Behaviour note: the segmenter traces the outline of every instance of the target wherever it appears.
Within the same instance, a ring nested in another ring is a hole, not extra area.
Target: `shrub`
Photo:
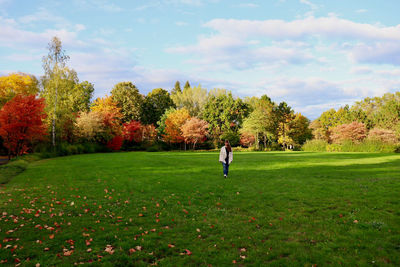
[[[351,122],[353,123],[339,125],[333,128],[331,138],[333,143],[341,143],[347,140],[349,140],[353,142],[360,142],[365,139],[367,131],[367,130],[364,124],[359,122]]]
[[[328,142],[324,140],[318,139],[315,139],[311,140],[307,140],[303,146],[302,145],[302,149],[303,151],[318,152],[323,152],[327,151]]]
[[[107,143],[107,147],[111,149],[112,150],[117,151],[121,149],[123,142],[123,137],[119,135],[116,136]]]
[[[368,138],[369,140],[382,141],[380,142],[391,144],[395,144],[399,142],[399,140],[396,135],[394,131],[386,129],[375,128],[369,131]]]

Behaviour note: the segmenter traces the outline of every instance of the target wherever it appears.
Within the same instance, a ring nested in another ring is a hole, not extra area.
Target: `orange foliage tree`
[[[149,143],[153,143],[157,138],[157,131],[154,125],[152,124],[148,125],[142,125],[141,129],[142,135],[142,141],[149,142]]]
[[[203,120],[199,119],[195,117],[191,117],[193,118],[187,120],[181,127],[182,135],[183,136],[186,143],[189,143],[193,144],[193,149],[195,149],[196,143],[199,143],[205,141],[209,126],[207,122]]]
[[[29,147],[33,142],[42,138],[46,133],[46,128],[42,121],[47,117],[44,111],[45,104],[43,98],[37,98],[33,95],[28,96],[18,95],[13,98],[13,99],[6,103],[0,111],[0,135],[3,139],[4,145],[8,150],[9,159],[12,156],[17,156],[22,154],[27,151]]]
[[[18,94],[25,95],[34,95],[38,93],[38,83],[37,79],[33,76],[27,74],[21,73],[13,73],[6,76],[0,76],[0,107],[4,105],[7,101],[11,100],[14,96]]]
[[[166,141],[172,143],[180,143],[184,142],[184,138],[182,134],[181,126],[185,124],[185,123],[190,117],[188,110],[184,108],[178,110],[176,110],[170,113],[166,119],[165,122],[165,133],[163,136],[165,140]]]
[[[102,135],[103,135],[103,140],[107,142],[112,139],[116,136],[122,136],[122,126],[121,122],[123,116],[119,107],[118,107],[116,102],[114,102],[112,98],[108,96],[102,98],[97,98],[94,102],[91,108],[92,112],[96,112],[101,114],[103,118],[104,131]]]
[[[241,134],[240,140],[240,144],[245,147],[251,147],[255,142],[255,138],[252,134],[246,133],[245,132]]]
[[[344,141],[349,140],[353,142],[359,142],[363,140],[367,135],[367,130],[364,124],[359,122],[351,122],[353,123],[339,125],[333,128],[331,138],[333,143],[341,143]]]

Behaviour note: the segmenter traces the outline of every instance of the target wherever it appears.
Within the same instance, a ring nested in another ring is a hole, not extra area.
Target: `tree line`
[[[63,144],[95,144],[113,150],[129,150],[153,148],[182,149],[201,147],[207,149],[217,147],[226,139],[234,146],[250,147],[259,150],[278,150],[290,148],[299,148],[312,139],[332,143],[350,139],[356,143],[368,134],[388,138],[392,135],[392,143],[399,135],[400,93],[386,95],[381,98],[366,99],[356,103],[353,107],[346,106],[337,110],[328,110],[312,122],[300,113],[296,113],[286,102],[276,103],[267,96],[241,98],[233,96],[231,92],[224,89],[216,89],[208,90],[199,86],[191,86],[188,80],[182,88],[178,80],[170,91],[160,88],[154,89],[145,95],[141,93],[134,83],[127,81],[116,83],[108,95],[93,100],[94,85],[87,81],[80,81],[76,72],[68,66],[69,57],[65,52],[59,39],[54,37],[48,47],[48,54],[43,57],[44,75],[38,79],[32,75],[16,73],[0,77],[0,141],[10,157],[23,154],[40,145],[51,145],[54,149]],[[360,123],[366,129],[359,137],[353,138],[356,132],[360,133]]]

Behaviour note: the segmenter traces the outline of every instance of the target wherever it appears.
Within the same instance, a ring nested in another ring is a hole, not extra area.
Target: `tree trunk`
[[[259,150],[259,135],[257,131],[256,134],[256,149]]]
[[[55,96],[54,113],[52,125],[52,139],[53,147],[55,148],[56,143],[55,140],[55,129],[56,117],[57,103],[58,91],[57,86],[58,88],[57,84],[57,80],[56,83],[55,92]]]
[[[266,136],[264,134],[264,149],[266,149]]]
[[[193,150],[195,150],[195,146],[197,141],[196,140],[193,144]]]

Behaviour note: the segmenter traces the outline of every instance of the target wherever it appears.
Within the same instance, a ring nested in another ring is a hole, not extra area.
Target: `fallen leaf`
[[[105,253],[106,252],[112,255],[114,252],[114,250],[112,246],[111,245],[107,245],[105,249]]]
[[[176,246],[172,244],[168,244],[169,249],[170,248],[174,248]]]
[[[65,251],[63,255],[65,256],[69,256],[72,255],[73,251],[74,250],[71,250],[67,251],[69,250]]]

